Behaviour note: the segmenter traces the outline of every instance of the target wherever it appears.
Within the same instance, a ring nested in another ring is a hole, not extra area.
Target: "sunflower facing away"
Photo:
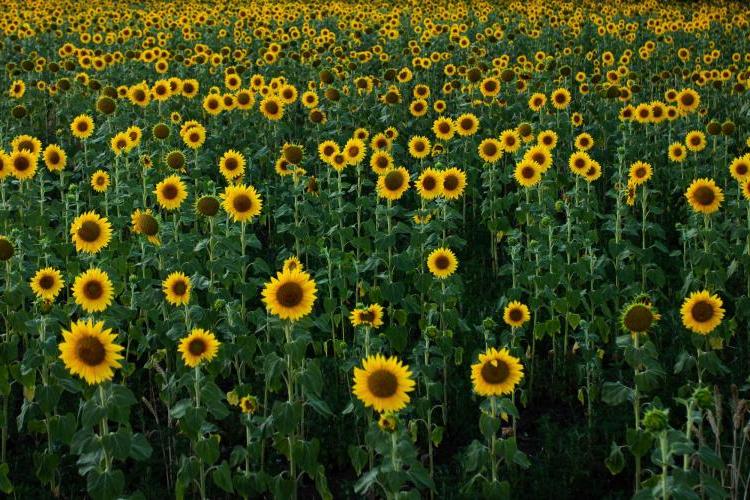
[[[98,268],[91,268],[77,276],[73,284],[73,295],[76,303],[83,308],[85,312],[90,313],[103,311],[111,304],[113,296],[113,286],[107,274]]]
[[[308,273],[297,269],[289,269],[277,273],[277,277],[272,277],[270,282],[266,283],[262,293],[263,300],[269,312],[283,320],[297,321],[311,312],[316,296],[316,285]]]
[[[378,304],[373,304],[365,308],[357,308],[352,311],[350,315],[350,321],[354,327],[363,326],[377,328],[383,325],[383,307]]]
[[[228,186],[221,195],[224,209],[232,218],[235,222],[245,222],[260,214],[262,207],[262,200],[253,186],[247,185],[240,184],[232,186]]]
[[[428,270],[436,277],[440,279],[447,278],[455,272],[458,266],[458,260],[452,250],[442,247],[431,252],[427,259]]]
[[[721,322],[724,315],[723,302],[719,296],[705,290],[698,292],[693,292],[683,303],[680,310],[683,325],[688,329],[696,333],[703,335],[707,335],[713,331]]]
[[[408,393],[414,390],[415,383],[409,367],[395,357],[386,358],[379,354],[367,358],[362,361],[362,368],[355,367],[353,393],[366,407],[372,407],[378,412],[397,412],[406,406],[410,400]]]
[[[61,272],[51,267],[47,267],[37,271],[31,280],[30,285],[35,295],[41,299],[49,302],[54,301],[57,296],[64,285]]]
[[[498,350],[490,347],[486,352],[479,355],[479,362],[473,365],[471,376],[475,392],[482,396],[497,396],[511,394],[515,388],[524,377],[523,367],[519,359],[511,355],[507,349]]]
[[[221,344],[212,332],[199,328],[195,328],[185,337],[179,343],[178,350],[182,355],[182,359],[187,366],[193,368],[204,362],[209,362],[215,357]]]
[[[77,251],[94,254],[106,247],[111,238],[111,226],[107,218],[101,217],[92,210],[79,216],[72,222],[70,232]]]
[[[114,374],[113,369],[122,367],[119,361],[124,358],[120,353],[124,348],[115,343],[116,335],[112,333],[111,329],[104,329],[104,322],[93,323],[92,320],[71,323],[70,329],[62,332],[64,341],[59,344],[60,358],[71,373],[84,379],[88,384],[92,385],[111,380]]]
[[[506,324],[514,328],[519,327],[530,320],[530,315],[529,308],[524,304],[518,301],[512,301],[504,308],[503,319]]]
[[[713,179],[706,179],[704,178],[693,181],[686,191],[685,195],[690,205],[694,211],[706,214],[710,214],[716,212],[724,199],[724,195],[722,191],[716,184]]]
[[[191,281],[189,277],[183,273],[179,272],[173,272],[163,281],[162,286],[166,300],[171,304],[177,306],[185,305],[190,301],[191,285]]]

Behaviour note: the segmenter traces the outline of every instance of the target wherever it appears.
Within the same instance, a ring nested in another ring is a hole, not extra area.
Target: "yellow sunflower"
[[[518,184],[526,188],[532,187],[539,183],[541,179],[541,169],[537,163],[533,161],[523,160],[517,164],[514,171],[514,177]]]
[[[576,151],[570,155],[569,160],[569,167],[574,174],[583,176],[590,166],[591,160],[590,156],[586,152],[580,151]]]
[[[408,393],[414,390],[415,383],[408,365],[405,365],[395,357],[386,358],[379,354],[367,358],[362,361],[362,368],[355,367],[353,393],[366,407],[372,407],[378,412],[397,412],[406,406],[410,400]]]
[[[187,197],[187,191],[185,185],[178,175],[173,175],[167,177],[157,184],[154,192],[157,197],[157,201],[160,206],[166,210],[172,211],[179,208],[182,203]]]
[[[160,240],[158,235],[159,227],[159,223],[149,208],[144,211],[136,209],[131,216],[131,231],[135,234],[144,234],[150,242],[156,245],[160,245]]]
[[[356,138],[352,138],[347,141],[342,150],[344,156],[348,165],[357,165],[363,160],[366,153],[366,147],[364,141]]]
[[[556,147],[558,140],[558,135],[554,131],[550,130],[546,130],[539,133],[537,137],[537,143],[546,147],[550,150],[552,150]]]
[[[11,142],[11,151],[17,151],[26,150],[34,156],[39,156],[41,149],[41,141],[37,138],[27,134],[23,134],[14,138]]]
[[[285,260],[281,268],[286,271],[289,270],[303,270],[303,265],[299,258],[295,256],[291,256]]]
[[[474,134],[478,131],[479,127],[479,119],[475,115],[470,113],[460,115],[454,122],[455,126],[455,131],[461,136],[469,136]]]
[[[383,307],[378,304],[373,304],[365,308],[357,308],[352,311],[350,315],[350,321],[354,327],[360,326],[364,326],[373,328],[377,328],[383,325]]]
[[[9,161],[11,169],[11,174],[17,179],[22,181],[33,178],[37,169],[37,156],[33,155],[28,151],[24,149],[19,151],[13,151],[9,156]]]
[[[546,172],[551,167],[553,159],[551,151],[548,147],[541,144],[536,144],[528,149],[524,154],[523,159],[525,161],[530,161],[536,163],[539,167],[542,173]]]
[[[486,163],[495,163],[502,157],[503,153],[502,145],[497,139],[491,138],[486,138],[478,145],[478,153],[481,159]]]
[[[428,200],[434,199],[442,194],[443,188],[442,172],[431,168],[426,168],[420,175],[415,184],[417,191],[421,198]]]
[[[334,141],[330,140],[325,140],[318,145],[318,155],[321,160],[326,163],[330,163],[333,156],[340,153],[340,149],[338,145]]]
[[[730,165],[729,169],[730,171],[730,175],[736,180],[740,182],[747,179],[750,174],[750,153],[745,155],[734,159]]]
[[[84,321],[71,322],[70,330],[62,330],[64,341],[59,344],[60,358],[71,373],[84,379],[88,384],[92,385],[111,380],[115,374],[113,369],[121,367],[120,361],[124,357],[119,353],[125,348],[115,343],[116,335],[112,333],[111,329],[105,329],[103,322],[94,323],[92,320]]]
[[[90,313],[103,311],[111,304],[113,296],[113,286],[107,274],[103,271],[97,268],[92,268],[76,276],[73,285],[73,295],[76,303],[83,308],[85,312]]]
[[[110,177],[108,173],[102,170],[98,170],[92,174],[91,178],[90,183],[93,189],[98,192],[106,192],[110,184]]]
[[[724,195],[722,191],[716,184],[713,179],[708,179],[702,178],[692,182],[685,193],[687,200],[694,211],[706,214],[710,214],[716,212],[719,208],[724,199]]]
[[[421,159],[426,157],[430,154],[431,148],[430,140],[423,136],[414,136],[409,140],[408,144],[408,148],[409,154],[413,157],[417,159]]]
[[[236,222],[245,222],[259,215],[262,209],[262,200],[253,186],[241,184],[228,186],[221,195],[223,208],[232,218]]]
[[[391,167],[392,169],[394,165],[392,156],[386,151],[380,150],[376,150],[372,155],[370,159],[370,164],[371,168],[375,173],[379,175],[384,175]]]
[[[436,138],[440,140],[445,141],[450,140],[454,136],[456,128],[454,122],[450,118],[446,117],[438,117],[433,123],[432,130]]]
[[[636,161],[630,166],[629,175],[629,179],[632,180],[633,184],[637,186],[641,185],[645,183],[650,180],[653,174],[652,166],[648,163],[640,161]]]
[[[94,130],[94,124],[93,120],[90,116],[85,114],[78,115],[71,123],[70,130],[74,137],[81,139],[85,139],[91,136]]]
[[[523,367],[519,359],[511,355],[507,349],[498,350],[490,347],[486,352],[479,355],[479,362],[472,365],[472,372],[471,376],[475,392],[482,396],[498,396],[511,394],[524,377]]]
[[[378,177],[377,186],[377,190],[378,194],[381,198],[385,198],[389,200],[399,200],[408,189],[410,183],[408,171],[403,167],[389,169],[384,175]]]
[[[260,110],[264,117],[273,121],[278,121],[283,117],[284,111],[284,106],[281,100],[274,96],[267,96],[260,102]]]
[[[189,335],[183,338],[179,343],[178,350],[182,355],[183,362],[190,368],[194,368],[203,362],[210,362],[216,355],[221,344],[212,332],[198,328],[193,328]]]
[[[523,303],[516,301],[512,301],[504,308],[503,317],[504,322],[508,325],[515,328],[519,327],[530,320],[530,315],[529,308]]]
[[[689,297],[684,300],[680,310],[683,325],[688,329],[696,333],[703,335],[707,335],[713,331],[721,322],[725,313],[722,300],[718,295],[712,294],[705,290],[698,292],[693,292]]]
[[[219,162],[219,168],[220,172],[228,182],[241,176],[244,174],[246,162],[244,155],[237,151],[229,149],[222,157]]]
[[[162,287],[166,300],[171,304],[177,306],[186,305],[189,301],[192,287],[190,278],[182,272],[173,272],[162,282]]]
[[[516,153],[520,148],[522,143],[521,138],[519,134],[516,130],[512,129],[502,131],[499,138],[503,151],[510,153]]]
[[[700,105],[700,95],[693,89],[688,88],[684,89],[677,94],[676,99],[677,104],[680,111],[688,113],[696,110]]]
[[[442,176],[443,184],[442,195],[445,199],[454,200],[462,196],[466,185],[466,176],[465,172],[457,168],[453,167],[443,171]]]
[[[60,147],[54,144],[49,144],[44,151],[44,159],[47,169],[52,172],[60,172],[65,168],[67,161],[67,156],[64,150]]]
[[[571,101],[571,94],[567,89],[563,88],[558,88],[552,92],[550,96],[550,100],[554,108],[558,110],[562,110],[568,107]]]
[[[77,251],[95,254],[107,246],[111,238],[111,225],[107,218],[101,217],[93,211],[89,211],[79,216],[72,222],[70,232]]]
[[[668,148],[668,157],[670,161],[677,162],[679,163],[685,160],[687,153],[685,146],[680,142],[673,142]]]
[[[427,259],[428,270],[437,278],[442,279],[447,278],[455,272],[458,266],[458,260],[453,251],[444,247],[440,247],[431,252]]]
[[[707,143],[705,135],[702,131],[689,131],[685,138],[685,142],[687,149],[693,152],[699,152],[706,148]]]
[[[51,267],[47,267],[37,271],[30,282],[30,286],[35,295],[41,299],[49,302],[54,301],[57,296],[64,285],[64,282],[60,271]]]
[[[299,269],[288,269],[277,273],[276,277],[272,277],[270,282],[265,284],[262,294],[263,299],[268,311],[283,320],[298,320],[311,313],[316,296],[316,284],[309,274]]]

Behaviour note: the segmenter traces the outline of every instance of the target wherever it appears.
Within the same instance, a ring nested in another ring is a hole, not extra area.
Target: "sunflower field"
[[[0,488],[4,498],[183,499],[258,498],[291,499],[579,498],[746,499],[750,494],[750,7],[742,1],[347,0],[121,1],[33,0],[1,3],[0,44]]]

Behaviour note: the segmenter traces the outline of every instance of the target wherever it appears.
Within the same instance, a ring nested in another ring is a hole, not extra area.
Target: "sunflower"
[[[223,103],[219,95],[213,94],[208,94],[203,100],[202,105],[203,109],[210,115],[215,116],[219,114],[223,109]]]
[[[679,92],[676,97],[676,100],[679,110],[685,113],[689,113],[695,111],[700,105],[700,96],[694,89],[687,88]]]
[[[600,178],[602,173],[601,166],[597,160],[592,160],[589,167],[583,175],[586,181],[590,183]]]
[[[257,397],[251,396],[246,396],[241,398],[239,402],[239,406],[242,412],[243,413],[253,415],[257,410],[259,405]]]
[[[442,247],[436,249],[429,254],[427,261],[428,269],[436,278],[443,279],[447,278],[455,272],[458,266],[458,260],[453,251],[447,248]]]
[[[661,318],[647,297],[638,297],[624,308],[620,320],[623,329],[632,333],[643,333],[648,332],[653,325]]]
[[[378,304],[373,304],[365,308],[357,308],[352,311],[350,315],[350,321],[354,327],[363,326],[377,328],[383,325],[383,307]]]
[[[724,195],[722,191],[716,184],[713,179],[706,179],[704,178],[693,181],[686,191],[685,195],[690,205],[694,211],[706,214],[710,214],[716,212],[724,199]]]
[[[687,152],[685,146],[680,142],[673,142],[668,148],[668,160],[679,163],[685,160]]]
[[[213,217],[218,213],[220,206],[219,200],[213,196],[208,195],[204,196],[197,200],[195,207],[196,211],[201,215],[205,217]]]
[[[64,282],[60,271],[51,267],[47,267],[37,271],[30,282],[30,286],[35,295],[41,299],[49,302],[54,301],[57,296],[64,285]]]
[[[107,246],[111,238],[111,225],[106,217],[102,218],[92,210],[79,216],[71,223],[70,234],[78,252],[97,253],[102,249]]]
[[[442,196],[447,199],[452,200],[458,199],[463,194],[466,183],[466,176],[465,172],[457,168],[453,167],[442,172],[443,187],[442,192]]]
[[[568,164],[571,171],[577,175],[584,175],[590,166],[591,160],[590,156],[586,152],[580,151],[576,151],[570,155]]]
[[[15,252],[14,244],[4,236],[0,235],[0,261],[5,262],[12,258]]]
[[[220,172],[228,182],[241,176],[244,174],[246,162],[244,155],[237,151],[231,149],[224,153],[219,162],[219,168]]]
[[[629,174],[629,178],[636,186],[640,186],[650,180],[653,174],[652,166],[648,163],[640,161],[635,161],[630,167]]]
[[[312,310],[316,295],[316,285],[308,273],[297,269],[289,269],[277,273],[276,277],[272,277],[270,282],[265,284],[262,294],[263,299],[268,311],[283,320],[298,320],[309,314]]]
[[[734,159],[730,165],[729,169],[732,177],[739,182],[747,179],[750,174],[750,153],[743,156],[735,159]]]
[[[79,321],[71,323],[70,330],[63,330],[62,334],[64,339],[59,345],[60,357],[71,374],[76,375],[84,379],[88,384],[92,385],[111,380],[114,374],[113,369],[121,367],[120,361],[124,357],[119,353],[125,348],[115,343],[116,335],[112,333],[111,329],[104,329],[104,322],[95,323],[91,320],[85,321]]]
[[[723,303],[720,297],[705,290],[698,292],[693,292],[683,303],[680,310],[683,325],[688,329],[696,333],[703,335],[707,335],[713,331],[721,322],[724,315]]]
[[[461,136],[470,136],[474,134],[478,131],[479,127],[479,119],[475,115],[470,113],[466,113],[459,116],[455,121],[455,131]]]
[[[695,152],[699,152],[706,148],[707,143],[705,135],[702,131],[689,131],[685,138],[685,142],[686,146],[690,151]]]
[[[381,175],[385,174],[388,170],[394,166],[392,157],[387,151],[378,150],[373,153],[370,159],[370,164],[371,168],[376,174]]]
[[[279,120],[283,117],[284,111],[284,107],[281,101],[277,97],[271,96],[267,96],[261,101],[260,106],[260,110],[264,117],[270,120],[275,121]]]
[[[740,183],[742,194],[745,199],[749,201],[750,201],[750,178],[748,178]]]
[[[172,150],[167,153],[164,158],[164,162],[170,169],[175,170],[181,171],[185,169],[186,163],[186,159],[185,155],[182,151],[178,150]]]
[[[115,155],[119,157],[129,144],[128,137],[124,132],[120,132],[113,137],[110,141],[110,148]]]
[[[443,190],[442,174],[443,173],[432,168],[426,168],[421,174],[415,183],[417,191],[421,198],[428,200],[433,199],[441,195]]]
[[[518,184],[526,188],[532,187],[539,183],[541,179],[541,167],[534,161],[523,160],[516,165],[514,173],[514,177]]]
[[[91,136],[94,130],[94,124],[93,120],[90,116],[85,114],[78,115],[71,123],[70,129],[74,137],[81,139],[85,139]]]
[[[344,156],[348,165],[356,165],[362,162],[366,153],[366,147],[363,140],[355,138],[352,138],[347,141],[342,150]]]
[[[304,153],[304,149],[301,145],[295,144],[291,144],[287,143],[282,146],[282,155],[289,164],[297,166],[302,162]]]
[[[304,266],[297,256],[292,256],[284,260],[282,267],[283,271],[302,270]]]
[[[408,365],[405,365],[395,357],[386,358],[379,354],[362,359],[362,368],[355,367],[353,393],[366,407],[372,407],[378,412],[397,412],[406,406],[410,400],[408,393],[414,390],[415,383]]]
[[[22,134],[14,138],[11,142],[11,150],[16,151],[25,150],[31,153],[35,157],[39,155],[41,151],[41,141],[34,137],[26,134]]]
[[[537,140],[538,144],[542,145],[546,147],[550,150],[552,150],[556,147],[558,139],[558,135],[554,131],[550,130],[546,130],[538,133]]]
[[[492,347],[478,356],[478,363],[472,365],[472,372],[471,376],[475,392],[482,396],[497,396],[511,394],[515,388],[524,377],[523,367],[519,359],[511,355],[507,349],[498,350]]]
[[[143,211],[136,209],[131,216],[131,231],[135,234],[144,234],[150,242],[156,245],[160,245],[160,240],[158,234],[159,228],[159,224],[157,220],[150,209]]]
[[[73,285],[73,295],[76,303],[83,308],[85,312],[90,313],[103,311],[111,304],[113,296],[113,286],[107,274],[98,268],[92,268],[76,276]]]
[[[195,150],[201,147],[205,143],[206,137],[206,132],[205,128],[201,125],[192,127],[187,131],[183,134],[181,134],[183,141],[188,148]]]
[[[432,126],[432,130],[435,135],[437,139],[445,141],[450,140],[454,136],[455,132],[455,125],[451,119],[447,117],[439,117],[434,121]]]
[[[172,211],[179,208],[181,204],[187,197],[187,191],[185,185],[177,174],[167,177],[157,184],[154,192],[157,197],[157,201],[160,206],[166,210]]]
[[[340,154],[340,149],[338,145],[334,141],[330,140],[322,141],[318,146],[318,155],[321,160],[326,163],[330,163],[330,162],[334,155]]]
[[[389,200],[399,200],[408,189],[410,183],[408,171],[402,166],[397,168],[392,168],[383,175],[379,176],[377,183],[377,190],[378,194],[381,198],[385,198]]]
[[[194,368],[203,362],[210,362],[216,355],[221,344],[212,332],[198,328],[193,328],[189,335],[183,338],[179,343],[178,350],[182,355],[183,362],[189,367]]]
[[[551,167],[553,159],[549,148],[541,144],[536,144],[528,149],[524,154],[523,159],[525,161],[530,161],[536,163],[539,167],[542,173],[546,172]]]
[[[551,93],[550,98],[552,104],[555,109],[560,110],[567,108],[571,101],[571,94],[567,89],[563,88],[558,88]]]
[[[510,153],[516,153],[520,148],[522,143],[521,138],[519,134],[515,129],[509,129],[505,130],[500,134],[499,139],[503,151]]]
[[[166,299],[171,305],[179,306],[188,304],[190,297],[192,287],[190,278],[182,272],[172,272],[162,283],[162,288]]]
[[[44,159],[47,169],[52,172],[60,172],[65,168],[67,161],[67,156],[64,150],[56,144],[49,144],[44,151]]]
[[[91,177],[90,183],[93,189],[98,192],[106,192],[110,184],[110,178],[109,174],[102,170],[97,170]]]
[[[512,301],[504,308],[503,319],[506,324],[514,328],[519,327],[530,320],[530,315],[529,308],[523,303],[516,301]]]
[[[503,156],[503,150],[501,142],[493,138],[486,138],[478,145],[478,153],[481,159],[486,163],[495,163]]]
[[[418,159],[422,159],[426,157],[430,154],[431,146],[429,139],[423,136],[414,136],[409,140],[408,144],[408,148],[409,154],[413,157]]]
[[[591,135],[587,133],[581,133],[576,137],[575,142],[575,147],[582,151],[587,151],[594,146],[594,141]]]
[[[13,151],[9,156],[9,161],[11,168],[11,174],[17,179],[22,181],[33,178],[37,170],[37,157],[25,149],[18,151]]]
[[[253,186],[241,184],[228,186],[221,195],[223,208],[232,218],[236,222],[245,222],[259,215],[262,209],[262,200]]]
[[[545,105],[547,101],[545,94],[541,93],[535,93],[528,99],[528,106],[531,110],[535,112],[539,112]]]
[[[4,151],[0,150],[0,181],[1,181],[10,175],[12,167],[11,164],[10,156],[5,153]]]

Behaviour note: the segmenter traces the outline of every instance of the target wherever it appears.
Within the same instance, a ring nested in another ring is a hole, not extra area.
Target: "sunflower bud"
[[[668,411],[657,408],[651,408],[645,412],[643,423],[646,429],[652,433],[656,433],[666,429],[668,425]]]
[[[706,387],[698,387],[694,392],[692,396],[695,400],[700,408],[705,410],[710,408],[714,406],[713,396],[710,390]]]

